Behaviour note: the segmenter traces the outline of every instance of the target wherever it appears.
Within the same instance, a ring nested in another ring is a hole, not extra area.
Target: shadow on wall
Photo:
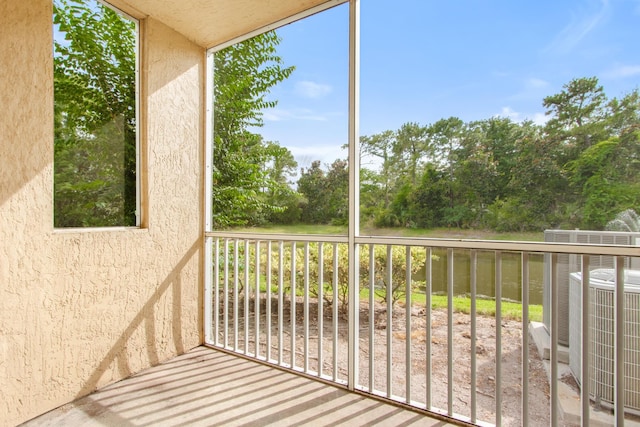
[[[93,373],[84,384],[76,396],[76,399],[95,391],[98,387],[101,378],[113,363],[117,363],[119,374],[123,379],[135,373],[130,369],[127,349],[129,341],[140,327],[144,327],[145,335],[145,345],[148,359],[151,366],[157,365],[161,362],[158,352],[156,337],[156,324],[157,320],[155,316],[156,306],[164,295],[171,293],[172,301],[172,318],[162,320],[171,322],[174,349],[177,354],[182,354],[191,348],[185,349],[183,333],[183,320],[182,295],[183,291],[182,272],[192,258],[199,255],[200,261],[202,261],[202,243],[199,238],[193,244],[140,310],[133,320],[107,353]],[[200,308],[203,295],[202,290],[199,290],[197,307]],[[202,315],[201,312],[198,316],[198,324],[202,325]]]

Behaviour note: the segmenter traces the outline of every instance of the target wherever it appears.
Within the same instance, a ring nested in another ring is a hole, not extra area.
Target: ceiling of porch
[[[323,4],[329,3],[340,4],[341,0],[183,0],[179,1],[171,0],[106,0],[137,18],[150,17],[162,22],[203,47],[212,47],[223,43]]]

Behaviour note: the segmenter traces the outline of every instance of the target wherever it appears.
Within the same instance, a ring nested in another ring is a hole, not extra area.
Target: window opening
[[[99,227],[139,225],[137,140],[137,66],[138,22],[96,0],[53,0],[54,60],[54,227]]]
[[[212,227],[217,230],[231,228],[263,232],[285,231],[291,233],[346,234],[348,218],[348,165],[347,161],[348,125],[348,6],[344,4],[213,52],[213,152],[211,193],[212,205]],[[320,53],[331,61],[317,61]]]

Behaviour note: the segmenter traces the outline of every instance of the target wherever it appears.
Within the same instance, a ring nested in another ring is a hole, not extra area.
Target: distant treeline
[[[499,231],[522,231],[560,228],[602,229],[617,213],[640,206],[640,96],[637,88],[619,98],[608,98],[596,77],[577,78],[564,85],[561,92],[542,99],[548,119],[544,125],[496,117],[466,123],[453,116],[431,124],[407,123],[399,128],[360,138],[360,193],[361,223],[377,226],[429,228],[438,227],[484,228]],[[55,41],[55,158],[54,162],[55,226],[80,226],[135,225],[136,215],[135,27],[105,6],[94,10],[58,0],[54,3],[54,21],[67,42]],[[267,98],[271,88],[288,78],[295,71],[276,54],[280,39],[275,32],[268,32],[215,53],[214,83],[214,138],[212,178],[212,214],[215,228],[273,224],[346,224],[348,217],[348,163],[341,158],[326,166],[317,161],[300,171],[291,151],[275,142],[265,141],[253,130],[262,125],[262,112],[278,103]],[[113,85],[98,84],[113,79]]]
[[[564,86],[561,92],[543,99],[548,121],[542,126],[529,121],[516,122],[508,118],[496,117],[466,123],[454,116],[431,124],[406,123],[399,129],[361,137],[360,146],[362,163],[360,192],[361,222],[377,226],[426,228],[439,227],[484,228],[499,231],[529,231],[560,227],[564,228],[601,229],[621,211],[640,206],[640,98],[637,88],[620,98],[607,98],[596,77],[574,79]],[[330,165],[322,165],[317,161],[302,171],[295,186],[297,192],[282,200],[281,209],[257,221],[284,223],[345,224],[348,218],[348,168],[346,160],[337,160]],[[375,168],[366,168],[366,163],[375,164]]]

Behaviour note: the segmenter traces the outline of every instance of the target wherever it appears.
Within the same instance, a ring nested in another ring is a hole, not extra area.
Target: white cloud
[[[310,145],[308,146],[290,146],[289,148],[292,153],[296,156],[308,156],[318,158],[331,157],[339,155],[346,151],[339,145],[324,145],[320,146]]]
[[[504,117],[509,118],[515,121],[519,121],[520,119],[520,113],[516,112],[512,108],[507,106],[508,107],[502,107],[501,113],[495,115],[498,117]]]
[[[585,10],[574,13],[570,22],[561,30],[550,44],[545,49],[545,51],[561,54],[569,52],[576,46],[591,32],[610,15],[609,0],[601,0],[598,2],[589,2],[595,5],[589,8],[591,10]]]
[[[536,124],[539,125],[544,125],[548,121],[550,117],[544,113],[536,112],[538,113],[534,113],[533,118],[530,119]]]
[[[310,81],[300,81],[295,83],[295,93],[300,96],[305,98],[318,99],[323,97],[331,93],[332,89],[330,85],[318,83]]]
[[[525,81],[526,86],[530,88],[536,88],[534,89],[540,88],[544,88],[549,86],[549,82],[546,81],[542,79],[533,77],[534,78],[530,78]]]
[[[510,119],[515,122],[523,122],[529,120],[538,125],[543,125],[550,119],[547,115],[541,112],[537,112],[532,114],[526,114],[513,110],[510,106],[502,107],[501,113],[494,115],[494,117],[505,117]]]
[[[519,90],[506,98],[512,101],[533,100],[538,101],[548,94],[549,88],[551,85],[548,81],[537,77],[524,78],[519,79]]]
[[[614,79],[630,77],[640,75],[640,65],[617,65],[603,73],[603,76],[609,78]]]
[[[274,121],[297,120],[324,121],[328,121],[327,115],[316,113],[309,109],[296,109],[290,110],[284,109],[275,108],[264,111],[263,118],[266,121]]]
[[[313,161],[319,160],[323,168],[327,164],[331,164],[337,159],[346,159],[348,155],[347,150],[343,149],[341,145],[331,144],[324,144],[322,145],[311,145],[302,147],[298,146],[289,146],[287,147],[291,152],[298,163],[298,168],[306,168],[310,167]]]

